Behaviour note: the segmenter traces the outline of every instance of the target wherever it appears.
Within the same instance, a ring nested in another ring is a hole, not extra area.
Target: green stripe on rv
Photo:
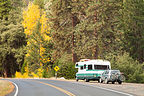
[[[88,70],[88,69],[85,71],[105,71],[103,70],[97,70],[99,69],[95,70],[94,69],[92,70]]]
[[[76,76],[101,76],[101,74],[90,73],[87,73],[83,74],[76,74]]]

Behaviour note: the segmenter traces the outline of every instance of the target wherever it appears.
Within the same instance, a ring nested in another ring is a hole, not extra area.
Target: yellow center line
[[[69,96],[76,96],[70,92],[67,91],[59,87],[46,83],[38,81],[33,80],[33,81],[38,82],[42,84],[47,85],[56,89],[68,95]]]

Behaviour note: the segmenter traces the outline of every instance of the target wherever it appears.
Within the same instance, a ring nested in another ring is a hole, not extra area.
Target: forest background
[[[0,76],[7,77],[27,78],[29,77],[42,78],[46,78],[53,77],[55,72],[53,68],[56,66],[59,66],[58,77],[64,77],[70,79],[75,78],[75,73],[78,71],[75,68],[74,64],[81,59],[102,59],[109,60],[112,65],[112,69],[118,69],[123,72],[126,78],[126,82],[131,82],[144,83],[144,17],[144,0],[0,0]]]

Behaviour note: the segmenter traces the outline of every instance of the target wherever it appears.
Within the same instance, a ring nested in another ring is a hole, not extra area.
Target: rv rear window
[[[92,70],[92,65],[88,65],[88,70]]]

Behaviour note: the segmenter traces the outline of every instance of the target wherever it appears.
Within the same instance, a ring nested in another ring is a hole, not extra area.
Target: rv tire
[[[101,78],[99,78],[98,82],[101,83],[103,82]]]
[[[89,79],[85,79],[85,82],[89,82]]]

